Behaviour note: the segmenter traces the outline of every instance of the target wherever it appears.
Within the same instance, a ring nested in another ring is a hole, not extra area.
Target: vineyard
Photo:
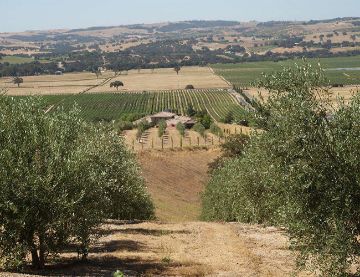
[[[299,63],[303,62],[299,59],[292,59],[288,60],[276,62],[271,61],[249,62],[237,64],[218,64],[212,65],[215,72],[233,84],[239,87],[246,87],[251,86],[253,82],[262,77],[262,73],[268,74],[279,70],[283,67],[289,67],[293,66],[295,62]],[[327,77],[330,83],[338,83],[346,85],[356,85],[360,84],[360,56],[354,56],[350,57],[317,58],[309,59],[307,61],[315,65],[319,63],[324,68],[326,77]]]
[[[227,90],[219,89],[196,89],[194,90],[169,90],[153,92],[146,92],[130,93],[126,92],[120,93],[93,94],[63,95],[47,95],[42,97],[47,105],[58,105],[68,109],[76,103],[80,107],[82,116],[89,120],[111,120],[118,119],[125,114],[136,114],[147,115],[168,109],[177,111],[180,114],[185,114],[188,105],[192,104],[195,110],[207,110],[214,120],[219,121],[223,119],[229,111],[233,112],[235,118],[241,118],[244,112],[234,96],[230,94]]]

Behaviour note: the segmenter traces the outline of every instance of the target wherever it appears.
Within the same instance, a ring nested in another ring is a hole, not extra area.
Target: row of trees
[[[358,238],[360,234],[360,148],[359,144],[360,128],[360,95],[354,96],[347,105],[340,101],[334,110],[328,90],[322,86],[326,84],[322,68],[314,68],[308,64],[301,64],[266,77],[259,85],[271,92],[269,98],[256,113],[257,125],[262,127],[262,131],[253,133],[251,138],[240,136],[233,140],[237,143],[228,144],[232,153],[213,166],[214,170],[203,197],[203,217],[208,220],[221,220],[268,224],[286,227],[292,247],[298,258],[298,266],[319,272],[324,276],[345,276],[354,262],[358,259],[360,247]]]
[[[89,253],[92,240],[96,238],[96,230],[104,219],[148,219],[154,216],[154,207],[145,189],[144,182],[134,156],[127,149],[123,140],[108,126],[89,124],[80,119],[78,109],[66,113],[59,109],[44,112],[44,104],[38,98],[26,98],[18,99],[2,96],[0,100],[0,192],[0,267],[11,268],[19,268],[26,264],[27,257],[31,255],[32,265],[36,268],[43,268],[49,258],[64,251],[71,245],[76,245],[79,254],[85,259]]]

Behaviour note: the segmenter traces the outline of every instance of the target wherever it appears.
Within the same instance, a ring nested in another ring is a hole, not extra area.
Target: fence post
[[[171,140],[172,150],[174,148],[173,141],[173,137],[171,135]]]
[[[201,138],[197,137],[197,142],[199,148],[200,145],[200,139]]]
[[[151,143],[152,149],[154,149],[154,141],[152,137],[152,145]]]
[[[164,140],[162,136],[161,142],[162,146],[162,151],[164,148]]]
[[[132,150],[136,149],[135,148],[135,140],[133,138],[132,143]]]
[[[144,144],[142,140],[141,143],[142,151],[144,148]]]
[[[204,137],[205,147],[207,144],[207,135],[205,133]]]
[[[214,136],[212,136],[212,145],[214,145]]]
[[[184,147],[183,146],[183,139],[181,135],[180,140],[180,148]]]

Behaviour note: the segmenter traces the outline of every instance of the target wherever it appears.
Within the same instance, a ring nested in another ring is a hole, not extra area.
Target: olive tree
[[[86,258],[90,241],[93,237],[95,230],[105,218],[126,219],[141,219],[153,217],[153,206],[145,189],[143,180],[140,176],[140,172],[133,156],[126,148],[124,142],[112,130],[93,126],[80,119],[76,109],[66,113],[59,109],[44,113],[44,104],[37,98],[18,99],[2,96],[0,100],[0,189],[0,266],[17,268],[22,266],[30,254],[34,268],[43,268],[49,256],[60,253],[71,243],[78,245],[78,251]]]
[[[161,137],[163,136],[166,130],[167,126],[167,124],[165,120],[161,120],[158,124],[158,136]]]
[[[236,220],[246,222],[264,223],[285,226],[290,238],[291,245],[298,255],[298,266],[319,272],[324,276],[343,276],[347,274],[351,265],[359,258],[360,246],[358,238],[360,234],[360,140],[360,95],[356,95],[347,103],[340,101],[333,107],[331,95],[327,88],[328,83],[321,68],[306,63],[290,67],[265,77],[258,85],[269,91],[269,98],[261,107],[256,119],[261,121],[265,131],[252,135],[250,142],[244,149],[242,156],[227,161],[223,167],[215,170],[205,192],[203,201],[204,207],[203,216],[208,219]]]
[[[22,84],[24,82],[23,78],[19,77],[15,77],[13,80],[13,83],[17,85],[19,88],[21,83]]]

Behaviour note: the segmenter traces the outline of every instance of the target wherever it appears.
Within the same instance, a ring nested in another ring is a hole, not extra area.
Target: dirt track
[[[75,254],[68,255],[63,260],[66,265],[59,265],[46,272],[37,273],[41,275],[62,276],[111,276],[116,270],[120,270],[128,276],[241,276],[291,276],[294,262],[293,255],[287,248],[287,240],[282,231],[272,228],[265,228],[253,225],[194,222],[167,224],[152,222],[133,224],[125,224],[114,222],[104,226],[102,231],[105,235],[91,250],[88,263],[77,263],[67,264],[70,258],[75,258]],[[20,276],[18,275],[4,275],[0,276]],[[308,276],[303,273],[297,276]]]
[[[0,273],[0,277],[16,276],[111,276],[116,270],[120,270],[128,276],[224,276],[228,277],[247,276],[291,276],[294,266],[294,256],[288,249],[288,241],[284,233],[280,229],[234,223],[218,223],[196,222],[200,213],[200,194],[208,177],[207,172],[208,164],[219,155],[219,150],[199,151],[183,151],[145,152],[139,154],[139,159],[150,192],[154,199],[157,217],[162,221],[137,223],[109,222],[103,226],[100,232],[103,236],[98,243],[92,246],[88,262],[83,264],[77,260],[77,255],[72,251],[65,254],[54,265],[49,267],[43,272],[26,272],[30,275],[25,275],[6,273]],[[298,276],[307,276],[302,273]]]

